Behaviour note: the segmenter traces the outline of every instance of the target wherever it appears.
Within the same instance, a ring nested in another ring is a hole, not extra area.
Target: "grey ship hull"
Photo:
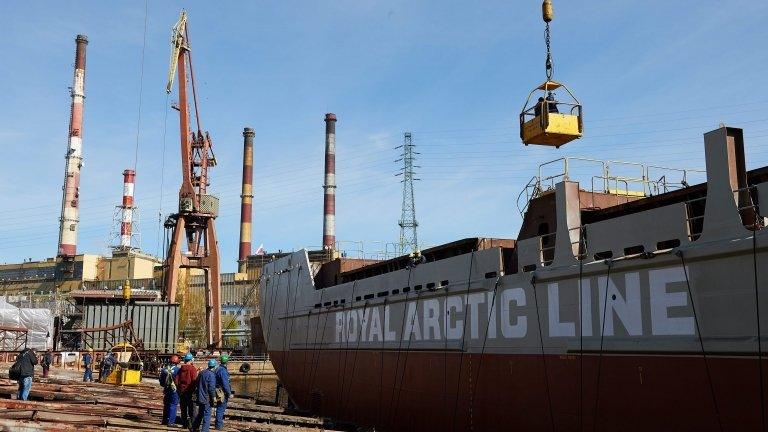
[[[550,249],[539,235],[517,241],[513,248],[488,246],[445,258],[319,288],[305,250],[266,265],[261,287],[263,329],[268,352],[293,401],[301,408],[323,415],[385,430],[760,430],[765,420],[768,365],[762,357],[768,320],[768,235],[759,216],[759,202],[768,203],[768,175],[751,175],[750,206],[741,206],[739,175],[748,178],[738,160],[741,131],[724,128],[706,134],[707,166],[706,205],[701,232],[691,233],[691,201],[671,202],[590,223],[582,222],[579,185],[562,181],[555,190],[556,236]],[[755,214],[745,218],[745,207]]]

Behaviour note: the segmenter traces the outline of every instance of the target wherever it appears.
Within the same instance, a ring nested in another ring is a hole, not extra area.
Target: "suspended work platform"
[[[565,85],[555,81],[547,80],[535,89],[531,91],[520,115],[520,134],[524,145],[535,144],[559,147],[582,136],[583,127],[582,108],[579,102]],[[570,101],[557,101],[553,92],[560,88],[564,89],[570,97]],[[532,104],[532,99],[536,94],[541,95]]]

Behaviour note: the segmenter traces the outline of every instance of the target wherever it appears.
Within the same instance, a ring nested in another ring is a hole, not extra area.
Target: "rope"
[[[377,423],[381,423],[382,400],[383,386],[384,356],[385,340],[384,336],[385,332],[383,332],[381,339],[380,362],[380,369],[379,378],[380,376],[379,391],[377,409]],[[386,314],[388,300],[389,299],[385,297],[383,305],[384,305],[383,311]]]
[[[583,316],[582,293],[583,262],[580,258],[579,261],[578,297],[577,303],[579,306],[579,361],[579,430],[583,430]]]
[[[322,354],[322,350],[317,349],[317,355],[316,357],[317,361],[314,365],[310,377],[310,392],[317,374],[317,370],[319,369],[320,359]],[[330,313],[326,312],[323,327],[322,325],[323,330],[325,329]],[[316,327],[315,341],[315,345],[317,345],[317,336],[318,330]],[[313,357],[313,363],[314,361],[314,355]],[[322,292],[321,297],[322,299]],[[318,320],[319,322],[319,315]]]
[[[344,353],[344,365],[342,369],[340,374],[341,380],[341,391],[339,399],[342,403],[339,408],[343,408],[345,375],[349,350],[349,329],[347,329],[346,342]],[[353,311],[353,303],[355,296],[355,291],[357,280],[355,280],[352,285],[351,296],[349,306],[349,310],[346,317],[344,317],[345,321],[345,324],[349,322],[349,313],[357,313]],[[359,344],[359,340],[361,335],[358,335],[358,346]],[[343,307],[341,312],[344,312],[345,307]],[[357,317],[355,317],[356,324],[357,326]],[[361,333],[363,331],[361,322]],[[341,412],[339,416],[340,418],[342,413]]]
[[[401,336],[398,345],[396,361],[396,365],[395,372],[393,378],[393,386],[390,398],[390,404],[389,402],[390,409],[393,409],[393,404],[394,400],[398,374],[399,370],[399,362],[405,330],[405,324],[407,316],[407,307],[408,301],[410,294],[410,287],[412,272],[413,267],[409,267],[408,270],[407,286],[409,287],[409,291],[406,295],[404,303],[404,307],[403,316],[401,327]]]
[[[472,264],[474,263],[474,257],[475,251],[473,250],[470,257],[469,272],[467,282],[467,288],[465,293],[464,310],[464,319],[462,333],[462,338],[460,352],[460,360],[457,375],[457,382],[453,410],[453,416],[451,426],[451,431],[455,430],[457,409],[458,405],[459,393],[464,353],[465,352],[464,347],[466,339],[466,327],[468,319],[468,313],[467,309],[468,305],[468,297],[471,285]],[[447,324],[446,327],[446,334],[447,332]],[[447,333],[445,338],[447,339]]]
[[[534,274],[531,280],[531,284],[534,297],[538,331],[539,335],[543,368],[544,368],[544,379],[545,389],[549,411],[550,422],[552,431],[555,431],[554,417],[553,413],[552,404],[549,386],[546,359],[543,341],[543,336],[541,328],[541,323],[536,289],[535,274]]]
[[[267,332],[265,340],[266,343],[269,343],[271,332],[273,325],[273,319],[275,310],[275,306],[277,302],[276,295],[272,295],[273,300],[270,304],[269,322],[267,328]],[[257,386],[257,390],[256,401],[258,402],[260,394],[261,386],[263,379],[259,379],[259,382]],[[282,273],[278,273],[277,289],[279,289]],[[262,362],[262,368],[260,374],[261,376],[263,373],[267,362]],[[267,292],[269,287],[265,287],[265,295]]]
[[[406,346],[404,362],[399,382],[397,394],[397,398],[395,402],[394,410],[392,415],[395,416],[397,413],[399,408],[399,404],[402,392],[402,386],[407,365],[408,357],[410,352],[410,348],[412,340],[413,328],[414,322],[418,320],[418,305],[420,298],[421,292],[417,292],[416,297],[415,311],[411,321],[409,329],[410,329],[407,346]],[[406,309],[407,312],[407,306]]]
[[[361,321],[361,333],[358,337],[357,344],[354,355],[353,359],[352,370],[348,392],[351,392],[351,389],[353,384],[356,367],[356,362],[358,353],[360,348],[360,344],[362,337],[362,333],[365,328]],[[348,393],[346,403],[343,398],[342,399],[342,413],[346,411],[346,408],[349,402],[350,397]],[[365,317],[365,313],[369,302],[365,301],[363,308],[363,317]],[[342,394],[343,396],[343,392],[344,383],[342,380]],[[354,299],[354,293],[352,297]]]
[[[164,176],[166,152],[167,123],[169,108],[169,96],[167,93],[165,103],[165,112],[163,126],[163,141],[160,176],[160,191],[158,215],[158,246],[157,255],[159,256],[161,252],[160,249],[160,233],[163,228],[162,214],[164,189]],[[162,251],[164,258],[167,248]]]
[[[705,370],[716,417],[717,419],[719,431],[722,431],[723,429],[718,406],[715,394],[707,356],[704,346],[702,332],[701,334],[699,323],[694,301],[686,264],[683,252],[679,249],[676,253],[680,258],[686,280],[686,284],[693,314],[700,347],[705,365]]]
[[[604,341],[604,333],[606,320],[608,289],[610,281],[610,277],[613,261],[607,258],[604,262],[608,267],[606,275],[606,280],[604,298],[602,319],[601,326],[600,345],[598,357],[596,392],[595,403],[595,412],[593,424],[593,431],[596,428],[598,419],[600,391],[600,384],[602,360],[602,356]]]
[[[450,315],[448,310],[446,306],[444,318],[444,322],[443,331],[445,333],[444,338],[443,363],[444,361],[443,370],[443,408],[447,410],[447,402],[448,372],[447,368],[448,348],[447,325],[450,319]],[[448,295],[447,290],[446,291],[446,300]]]
[[[493,316],[495,301],[499,285],[500,285],[501,276],[498,276],[495,283],[491,302],[488,311],[488,318],[478,363],[477,374],[476,372],[475,380],[476,386],[479,386],[479,381],[488,335],[491,319],[495,320],[495,316]],[[476,391],[471,389],[470,394],[470,402],[468,408],[470,412],[470,430],[474,429],[473,428],[472,416]]]
[[[147,36],[148,12],[148,0],[145,0],[145,11],[143,35],[143,42],[141,54],[141,60],[139,90],[137,116],[137,122],[136,141],[133,168],[135,172],[137,168],[140,135],[141,118],[142,106],[143,86],[144,74],[145,56]]]
[[[762,361],[762,352],[761,333],[759,300],[758,279],[757,252],[757,244],[756,237],[757,231],[753,231],[753,259],[754,279],[757,331],[758,353],[758,363],[760,387],[760,398],[761,430],[765,430],[766,425],[765,410],[764,377]]]
[[[294,289],[294,298],[293,307],[291,311],[286,310],[290,321],[290,332],[288,338],[288,343],[286,348],[284,336],[284,351],[287,351],[286,357],[286,361],[285,372],[284,376],[289,376],[290,361],[292,338],[295,320],[294,316],[296,311],[296,304],[298,300],[298,291],[300,279],[300,275],[302,268],[301,264],[298,266],[296,282]],[[288,293],[290,296],[290,287],[292,275],[292,271],[289,274],[289,289]]]
[[[314,365],[316,353],[318,352],[317,343],[319,328],[320,316],[321,312],[319,312],[317,316],[315,328],[315,334],[313,344],[312,355],[310,363],[309,377],[308,384],[307,395],[308,399],[311,399],[312,384],[312,376],[314,372]],[[324,287],[321,291],[319,302],[322,308],[322,303],[324,295],[325,290]],[[310,315],[308,318],[308,330],[311,316],[311,309],[310,311]],[[327,313],[326,315],[326,323],[327,321]],[[307,335],[309,335],[309,331],[307,331]],[[305,368],[306,370],[306,363]]]

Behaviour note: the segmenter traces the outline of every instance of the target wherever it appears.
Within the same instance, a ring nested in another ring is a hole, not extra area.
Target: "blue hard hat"
[[[218,364],[216,360],[214,359],[210,359],[208,362],[208,368],[213,368],[217,366]]]
[[[192,361],[194,358],[194,357],[191,353],[187,353],[184,357],[183,360],[186,362]]]

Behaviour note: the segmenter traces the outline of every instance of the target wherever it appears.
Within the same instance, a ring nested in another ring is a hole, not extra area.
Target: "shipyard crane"
[[[520,136],[525,145],[533,144],[559,147],[575,139],[581,138],[583,129],[582,106],[569,89],[564,84],[554,80],[554,64],[551,53],[550,34],[550,23],[554,17],[552,0],[544,0],[542,4],[542,16],[545,26],[546,59],[545,64],[546,80],[530,92],[520,115]],[[558,100],[555,90],[562,89],[567,93],[568,100]]]
[[[178,106],[174,107],[179,111],[182,181],[179,193],[179,205],[178,212],[170,215],[165,223],[165,228],[171,230],[170,242],[164,265],[164,298],[171,303],[176,303],[176,295],[181,269],[201,269],[205,277],[205,294],[207,343],[209,347],[218,347],[221,341],[220,261],[214,221],[218,214],[219,204],[218,198],[206,192],[210,182],[207,169],[216,165],[210,135],[202,130],[198,106],[188,33],[186,11],[182,10],[178,22],[174,25],[171,40],[172,50],[166,92],[172,93],[175,76],[178,80]],[[187,68],[189,68],[189,85],[192,90],[195,124],[195,130],[190,128]],[[186,242],[186,251],[181,250]]]

